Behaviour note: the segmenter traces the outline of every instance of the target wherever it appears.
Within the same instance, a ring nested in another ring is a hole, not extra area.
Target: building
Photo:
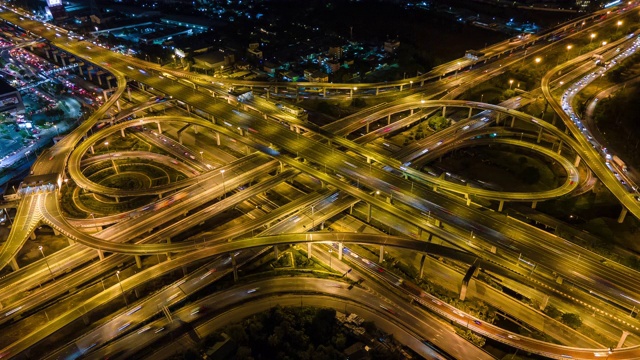
[[[219,21],[210,19],[190,16],[175,15],[166,16],[161,18],[161,22],[167,24],[175,26],[186,27],[192,29],[196,32],[202,32],[210,30],[214,25],[220,25]]]
[[[213,51],[198,55],[193,57],[196,66],[207,70],[216,69],[214,70],[221,69],[225,66],[232,65],[235,61],[234,55],[228,52],[222,51]]]
[[[400,44],[399,40],[389,40],[384,42],[384,51],[388,53],[392,54],[396,52],[400,45]]]
[[[340,69],[341,65],[339,61],[335,60],[332,60],[327,62],[327,66],[331,72],[332,73],[334,73]]]
[[[253,48],[249,47],[247,50],[247,52],[249,56],[257,59],[261,59],[263,58],[263,54],[261,50],[257,48]]]
[[[304,73],[305,78],[310,82],[328,82],[329,80],[328,74],[321,72],[323,71],[317,70],[305,70]]]
[[[343,50],[341,46],[330,46],[329,49],[328,53],[329,57],[333,58],[334,59],[341,59],[343,55]]]
[[[344,353],[347,359],[352,360],[363,360],[370,359],[369,352],[370,348],[361,342],[357,342],[344,350]]]
[[[15,114],[16,113],[24,112],[24,108],[23,101],[20,94],[18,90],[10,85],[3,79],[0,78],[0,113],[5,113],[7,112]]]
[[[264,63],[263,70],[270,75],[275,75],[278,65],[268,61]]]

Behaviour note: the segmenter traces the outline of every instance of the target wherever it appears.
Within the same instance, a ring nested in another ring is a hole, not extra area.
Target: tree
[[[552,318],[557,319],[562,315],[562,312],[555,307],[554,305],[550,304],[548,305],[547,305],[544,311],[548,316]]]
[[[561,322],[574,329],[575,329],[579,328],[582,324],[582,320],[579,315],[571,313],[564,313],[561,317]]]

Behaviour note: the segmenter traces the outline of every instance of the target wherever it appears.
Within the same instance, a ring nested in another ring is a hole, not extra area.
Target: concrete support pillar
[[[629,213],[628,212],[627,208],[623,207],[617,221],[619,222],[617,223],[623,223],[627,213]]]
[[[370,223],[371,219],[372,207],[370,203],[367,203],[367,207],[366,222],[369,223]]]
[[[220,146],[221,145],[220,134],[216,132],[215,134],[216,138],[216,142],[217,146]]]
[[[279,250],[277,245],[275,245],[273,246],[274,254],[274,259],[277,261],[279,257]]]
[[[382,245],[380,246],[379,257],[379,262],[380,264],[384,262],[384,246]]]
[[[538,134],[536,142],[539,143],[541,142],[543,132],[543,128],[541,128],[543,127],[539,128]]]
[[[543,295],[543,297],[539,306],[539,308],[541,311],[545,311],[544,310],[548,304],[549,300],[549,296],[547,295]]]
[[[465,194],[466,204],[468,206],[472,205],[471,204],[471,200],[468,194]]]
[[[59,231],[57,231],[54,227],[53,231],[55,236],[59,236],[60,235]]]
[[[410,109],[410,115],[413,115],[414,113],[414,109]]]
[[[19,265],[17,263],[15,256],[11,259],[10,264],[10,265],[13,271],[18,271],[19,269]]]
[[[100,260],[104,260],[104,251],[100,250],[97,250],[98,254]]]
[[[561,153],[563,142],[562,140],[559,140],[559,146],[558,144],[557,154],[559,154],[560,156]]]
[[[341,260],[343,259],[343,243],[339,243],[338,246],[338,259]]]
[[[33,232],[31,232],[30,237],[31,240],[36,240],[36,236],[35,231]]]
[[[312,243],[307,243],[307,251],[308,259],[310,259],[312,255]]]
[[[470,281],[471,277],[475,275],[477,276],[477,272],[479,269],[476,265],[472,265],[468,270],[463,278],[460,290],[459,299],[463,301],[465,300],[469,281]]]
[[[499,125],[500,121],[501,114],[499,111],[496,116],[496,125]]]
[[[537,205],[537,201],[533,201],[531,207],[532,209],[536,209]]]
[[[128,97],[129,102],[133,101],[132,100],[130,87],[127,87],[127,91]]]
[[[121,112],[121,107],[120,100],[119,98],[116,102],[116,104],[119,112],[120,110]]]
[[[366,159],[368,164],[371,164],[372,162],[372,161],[371,157],[368,157],[367,155]]]
[[[443,106],[442,109],[442,116],[445,117],[446,117],[446,106]]]
[[[137,255],[134,255],[137,268],[140,269],[142,268],[142,263],[141,256]]]
[[[437,227],[441,227],[441,225],[442,225],[440,220],[438,219],[434,219],[434,225]]]
[[[352,99],[353,95],[353,89],[350,89],[350,96]]]
[[[502,212],[504,205],[504,200],[500,200],[498,210],[498,212]]]
[[[233,269],[234,282],[237,282],[239,277],[238,276],[238,271],[236,258],[234,253],[233,252],[231,256]]]
[[[387,117],[387,125],[390,125],[391,121],[391,117],[390,113]]]
[[[472,116],[472,112],[473,108],[471,107],[469,107],[468,116],[467,118],[471,118]]]
[[[426,258],[426,256],[424,253],[421,257],[420,263],[419,278],[421,279],[423,278],[424,266]]]
[[[621,348],[626,340],[626,339],[629,334],[629,332],[625,330],[624,330],[621,335],[621,337],[617,345],[616,344],[616,349]]]
[[[125,136],[124,128],[122,128],[121,131],[121,137],[124,138]]]
[[[105,91],[107,90],[103,90],[103,93],[104,101],[107,102],[109,98],[109,94]]]
[[[323,97],[326,97],[326,88],[322,88],[322,91]]]
[[[404,85],[401,84],[400,87],[400,91],[403,91]]]
[[[576,158],[574,162],[574,166],[577,167],[579,166],[581,159],[578,154],[577,156],[576,154]]]
[[[366,129],[365,133],[366,133],[368,134],[370,130],[370,122],[367,122],[366,125]]]
[[[171,253],[168,252],[165,254],[167,258],[167,260],[171,260]],[[167,244],[171,244],[171,239],[169,238],[167,238],[166,241]]]
[[[515,120],[516,120],[515,116],[512,116],[511,123],[510,127],[513,128],[515,124]]]
[[[379,88],[376,87],[375,90],[376,91],[375,94],[376,96],[379,95]]]
[[[157,122],[157,127],[159,135],[160,134],[162,134],[162,130],[160,122]]]
[[[75,240],[74,242],[71,238],[67,238],[68,243],[69,245],[73,245],[75,244]]]

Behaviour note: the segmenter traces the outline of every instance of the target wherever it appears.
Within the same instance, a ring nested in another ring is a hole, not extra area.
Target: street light
[[[203,151],[201,151],[199,152],[201,156],[201,160],[203,161]]]
[[[225,182],[224,175],[225,169],[221,169],[220,172],[222,176],[223,190],[223,195],[226,199],[226,193]]]
[[[49,271],[53,279],[53,273],[49,265],[45,255],[43,251],[43,246],[39,246],[38,248],[41,253]]]
[[[535,59],[535,63],[538,64],[540,63],[542,59],[540,57],[536,57]]]
[[[618,33],[620,27],[623,23],[620,19],[617,23],[617,29],[616,33]]]
[[[590,45],[591,43],[596,36],[596,35],[597,34],[594,33],[590,34]]]
[[[603,46],[604,46],[608,43],[605,41],[604,41],[600,44]]]
[[[512,85],[514,81],[515,80],[511,79],[509,80],[510,88],[508,89],[512,89]]]
[[[126,307],[128,307],[128,304],[121,281],[119,276],[120,270],[116,271],[116,275],[119,283],[120,289],[121,287],[121,292],[125,302]]]
[[[413,82],[411,79],[410,82],[410,90],[412,87]]]
[[[107,147],[108,153],[110,151],[109,148],[109,142],[107,141],[104,143]]]

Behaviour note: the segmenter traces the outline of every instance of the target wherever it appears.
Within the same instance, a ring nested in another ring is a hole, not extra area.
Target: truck
[[[612,160],[623,172],[627,172],[627,167],[626,165],[618,156],[614,155],[612,156]]]

